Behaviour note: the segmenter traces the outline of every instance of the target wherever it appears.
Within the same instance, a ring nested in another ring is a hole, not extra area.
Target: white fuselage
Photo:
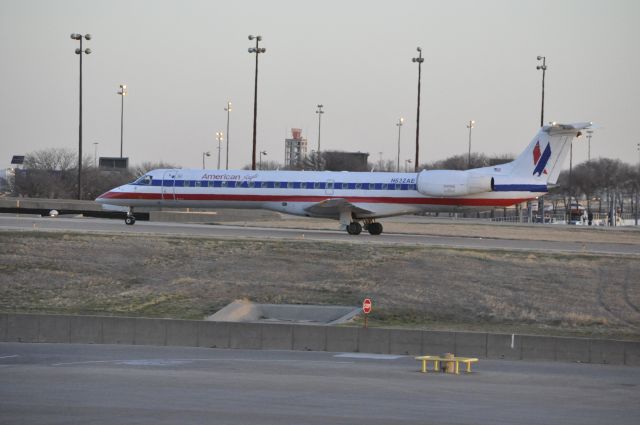
[[[207,170],[179,170],[155,170],[133,183],[121,186],[102,195],[96,201],[106,204],[134,207],[234,208],[261,208],[294,215],[339,218],[334,208],[312,208],[322,202],[338,199],[354,206],[354,218],[373,218],[431,211],[448,211],[509,206],[538,196],[546,191],[546,186],[536,185],[495,185],[492,191],[471,194],[463,196],[427,196],[418,191],[418,173],[355,172],[275,171]],[[477,169],[486,174],[490,171],[498,178],[501,169]]]

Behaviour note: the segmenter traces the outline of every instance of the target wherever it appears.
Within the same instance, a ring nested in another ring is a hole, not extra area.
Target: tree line
[[[70,149],[50,148],[33,152],[26,155],[22,169],[16,170],[14,183],[10,188],[12,196],[59,199],[76,199],[78,194],[78,181],[77,154]],[[113,188],[130,182],[149,171],[158,168],[180,168],[170,164],[159,162],[144,162],[124,170],[100,169],[90,156],[84,156],[81,175],[82,185],[81,198],[90,200]]]

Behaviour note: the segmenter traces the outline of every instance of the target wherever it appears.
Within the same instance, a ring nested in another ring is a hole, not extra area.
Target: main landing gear
[[[131,207],[127,213],[125,220],[125,224],[128,225],[134,225],[136,221],[135,217],[133,213],[133,208]]]
[[[383,227],[381,223],[370,221],[372,222],[365,222],[364,229],[368,231],[372,235],[379,235],[383,232]],[[363,231],[363,226],[358,222],[354,221],[354,222],[349,223],[346,227],[348,234],[353,235],[358,235]]]

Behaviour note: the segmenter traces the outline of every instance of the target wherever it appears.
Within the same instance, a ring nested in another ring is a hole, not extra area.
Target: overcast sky
[[[0,167],[8,167],[11,156],[51,147],[78,148],[78,56],[73,53],[79,42],[70,39],[71,32],[90,33],[94,38],[84,44],[94,52],[84,58],[84,150],[92,156],[97,141],[99,157],[120,155],[120,97],[116,93],[121,82],[129,85],[129,95],[125,99],[124,153],[134,163],[165,160],[184,167],[201,167],[203,151],[213,152],[206,165],[213,169],[217,159],[216,131],[226,131],[226,101],[231,100],[230,165],[233,169],[250,163],[253,113],[254,56],[247,53],[249,34],[262,34],[266,54],[260,56],[258,99],[258,149],[268,151],[268,159],[283,161],[285,140],[292,127],[301,127],[312,149],[317,147],[318,127],[316,104],[324,104],[321,148],[369,152],[371,160],[396,158],[397,118],[404,117],[401,160],[414,157],[418,66],[411,61],[420,45],[423,50],[420,161],[427,162],[468,151],[467,121],[475,119],[471,150],[488,154],[519,153],[537,132],[540,117],[541,71],[536,71],[536,55],[547,56],[545,121],[571,122],[592,121],[599,126],[592,140],[592,157],[612,157],[634,164],[638,162],[640,103],[640,1],[566,1],[476,1],[241,1],[58,1],[1,0],[0,7]],[[574,147],[574,162],[587,160],[586,138]]]

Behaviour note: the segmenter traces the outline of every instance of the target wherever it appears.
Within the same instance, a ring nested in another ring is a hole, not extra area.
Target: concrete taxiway
[[[0,230],[42,230],[95,232],[117,234],[143,234],[204,237],[271,239],[301,239],[321,241],[379,244],[417,245],[454,248],[516,250],[551,252],[640,256],[640,248],[637,244],[614,243],[577,243],[573,241],[558,241],[503,239],[384,233],[378,236],[372,236],[365,232],[357,236],[348,235],[345,231],[249,227],[235,226],[153,222],[138,221],[134,226],[127,226],[120,220],[81,218],[58,218],[23,216],[0,215]]]
[[[640,415],[640,368],[583,364],[482,360],[470,375],[422,374],[413,357],[351,353],[231,350],[174,347],[0,343],[0,424],[36,424],[69,423],[96,424],[130,423],[143,424],[197,424],[208,423],[231,424],[509,424],[636,424]]]

